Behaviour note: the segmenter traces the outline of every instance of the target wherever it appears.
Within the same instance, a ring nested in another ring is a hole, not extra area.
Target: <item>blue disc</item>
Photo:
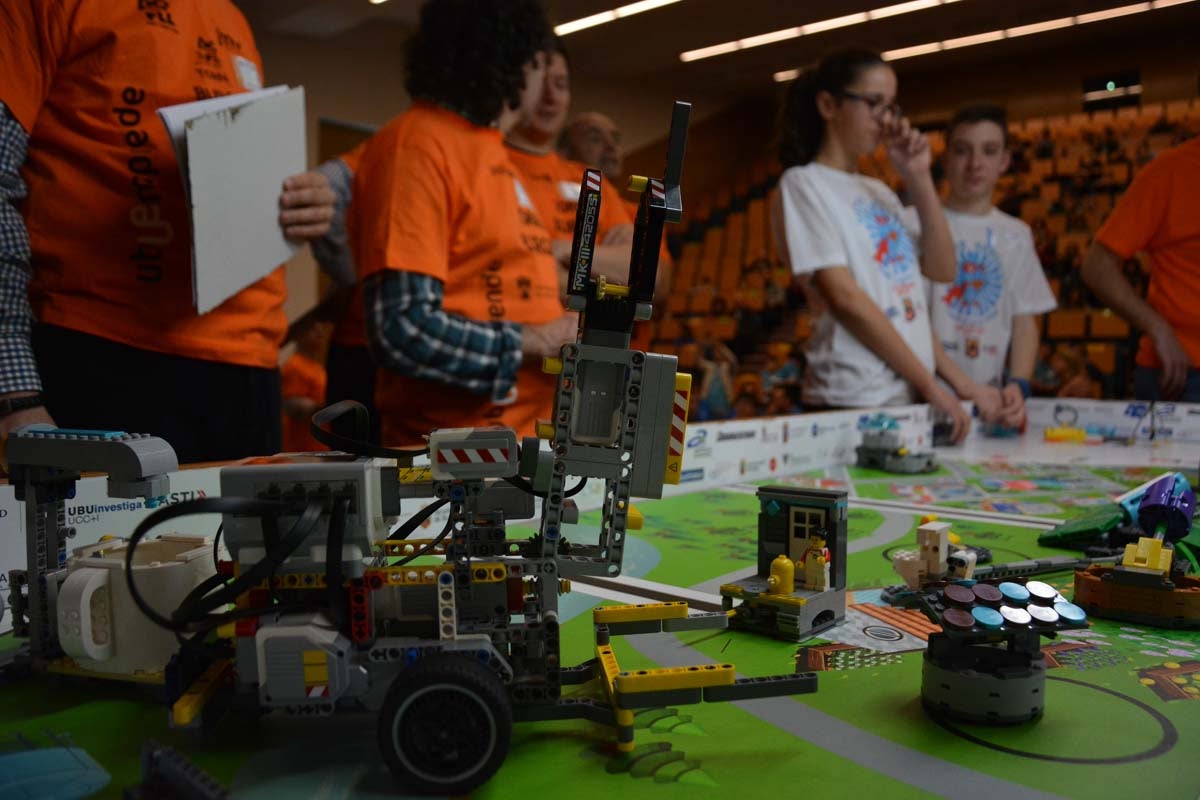
[[[1087,620],[1086,612],[1081,608],[1073,603],[1065,602],[1059,602],[1054,604],[1054,609],[1064,621],[1075,623],[1081,623]]]
[[[999,629],[1004,624],[1004,619],[1000,612],[991,608],[980,606],[976,606],[971,611],[972,615],[978,623],[985,628],[990,629]]]
[[[1029,591],[1022,585],[1014,582],[1003,582],[999,584],[999,588],[1006,602],[1012,605],[1023,605],[1028,602],[1030,595]]]

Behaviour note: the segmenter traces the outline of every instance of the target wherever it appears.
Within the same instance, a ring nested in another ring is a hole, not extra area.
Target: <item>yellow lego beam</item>
[[[399,468],[399,479],[402,484],[408,484],[432,482],[431,468],[427,467],[413,467],[409,468]]]
[[[189,688],[176,702],[172,709],[172,719],[174,724],[181,727],[189,725],[198,717],[203,708],[220,686],[225,674],[231,667],[231,660],[223,659],[214,662]]]
[[[731,664],[707,664],[684,667],[650,669],[619,673],[615,679],[614,690],[622,694],[727,685],[731,685],[736,681],[735,667]]]
[[[688,607],[686,602],[679,601],[675,602],[610,606],[593,609],[593,618],[594,624],[603,624],[686,618],[688,614]]]

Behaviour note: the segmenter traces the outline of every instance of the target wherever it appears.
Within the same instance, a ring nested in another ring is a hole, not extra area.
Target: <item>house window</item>
[[[825,511],[820,509],[794,508],[791,511],[791,528],[793,538],[805,541],[814,533],[825,528]]]

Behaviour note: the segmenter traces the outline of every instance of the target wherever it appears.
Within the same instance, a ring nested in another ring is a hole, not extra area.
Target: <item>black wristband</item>
[[[0,399],[0,418],[6,417],[17,411],[44,406],[45,402],[44,396],[40,392],[32,395],[12,398]]]

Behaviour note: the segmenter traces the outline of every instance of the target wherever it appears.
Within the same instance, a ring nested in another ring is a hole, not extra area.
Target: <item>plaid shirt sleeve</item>
[[[32,312],[28,297],[28,289],[31,272],[31,251],[28,232],[16,204],[26,196],[26,187],[19,171],[26,158],[28,137],[22,126],[10,114],[4,104],[0,102],[0,394],[18,391],[40,391],[42,387],[31,345]]]
[[[364,282],[364,297],[367,337],[375,363],[405,375],[452,385],[477,395],[487,395],[497,401],[505,399],[515,384],[522,357],[520,346],[522,326],[511,322],[480,322],[447,312],[442,308],[443,288],[441,281],[423,274],[392,270],[386,270],[367,277]]]
[[[354,177],[347,164],[337,157],[320,165],[316,170],[326,176],[335,197],[334,214],[328,234],[311,242],[312,253],[322,270],[340,287],[353,286],[356,281],[356,270],[348,240],[346,224],[346,213],[350,203]]]

